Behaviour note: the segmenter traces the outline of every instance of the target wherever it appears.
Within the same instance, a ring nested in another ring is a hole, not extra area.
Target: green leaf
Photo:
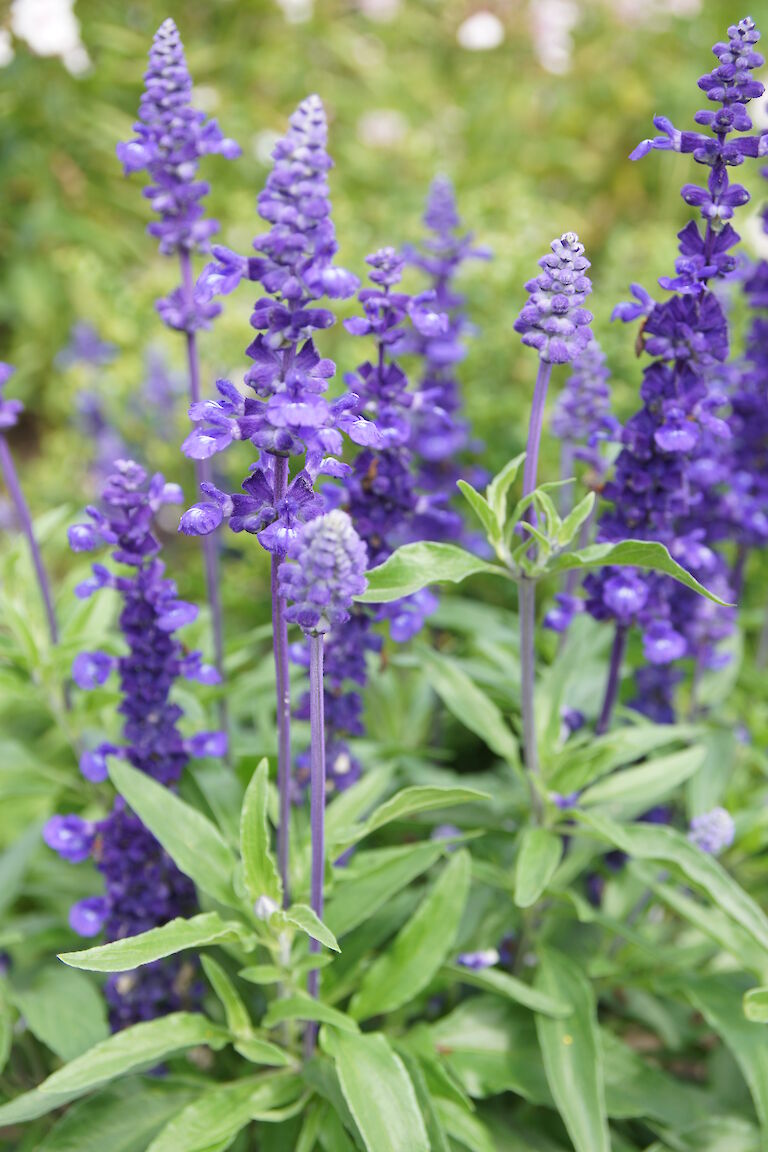
[[[585,570],[610,566],[631,566],[659,572],[670,576],[685,586],[724,607],[728,604],[709,591],[673,559],[665,546],[658,542],[635,540],[625,540],[615,544],[595,544],[579,551],[559,555],[548,566],[548,572],[553,573],[572,569]]]
[[[681,986],[681,990],[723,1040],[737,1062],[749,1087],[760,1122],[764,1141],[768,1135],[768,1033],[765,1028],[744,1018],[741,1012],[743,989],[738,980],[733,980],[730,976],[700,977],[691,974]]]
[[[598,738],[590,737],[584,741],[576,739],[568,741],[561,754],[555,758],[550,785],[561,792],[581,791],[590,783],[625,765],[649,758],[659,750],[680,743],[689,747],[700,735],[700,730],[690,725],[661,725],[638,723],[615,731]]]
[[[235,941],[243,937],[243,928],[236,922],[224,922],[216,912],[198,914],[190,919],[177,918],[159,927],[138,935],[80,951],[60,954],[59,959],[71,967],[93,971],[112,972],[128,971],[189,948],[197,948],[225,941]]]
[[[459,1143],[472,1152],[497,1152],[497,1147],[488,1129],[475,1115],[458,1105],[455,1101],[437,1097],[434,1103],[440,1121],[453,1142]]]
[[[250,1122],[255,1114],[281,1107],[299,1098],[302,1087],[299,1077],[292,1073],[277,1072],[210,1087],[169,1122],[148,1148],[146,1152],[208,1152],[210,1148],[227,1147],[229,1141]]]
[[[368,1152],[430,1152],[430,1145],[423,1118],[419,1109],[414,1089],[401,1059],[394,1053],[385,1037],[378,1032],[362,1035],[336,1034],[332,1040],[332,1052],[343,1094],[362,1137]]]
[[[768,951],[768,919],[763,911],[715,859],[689,842],[686,837],[672,828],[640,823],[624,826],[594,812],[575,810],[574,815],[584,825],[590,828],[600,837],[626,853],[634,859],[656,861],[678,867],[689,882],[703,889],[717,906],[743,928],[764,950]]]
[[[487,499],[498,523],[503,525],[506,520],[508,490],[516,480],[519,470],[525,459],[526,454],[522,453],[509,461],[491,481],[486,490]]]
[[[27,868],[32,858],[40,849],[42,841],[40,825],[36,823],[24,831],[0,857],[0,916],[9,907],[20,891]]]
[[[751,1022],[760,1023],[768,1023],[768,987],[762,986],[753,988],[745,993],[743,999],[743,1009],[746,1019]]]
[[[427,811],[489,800],[490,794],[469,788],[448,786],[418,785],[403,789],[375,810],[365,823],[352,829],[343,841],[336,842],[346,845],[354,843],[389,823]]]
[[[251,1019],[246,1007],[227,974],[220,964],[210,956],[202,955],[200,959],[206,976],[225,1010],[226,1023],[229,1031],[239,1038],[250,1036],[253,1031]]]
[[[256,768],[245,794],[241,816],[240,841],[245,883],[250,899],[254,904],[264,895],[279,905],[283,902],[282,884],[276,864],[270,848],[270,830],[268,818],[268,800],[269,788],[268,761],[264,757]]]
[[[506,999],[548,1016],[560,1018],[570,1015],[572,1010],[570,1005],[558,996],[551,996],[496,968],[474,970],[451,964],[447,969],[456,980],[496,994]]]
[[[521,843],[516,862],[514,895],[515,903],[520,907],[527,908],[536,903],[557,869],[563,854],[563,844],[560,836],[543,828],[526,828],[521,835]]]
[[[364,773],[359,781],[332,798],[326,807],[326,839],[329,844],[342,843],[347,835],[361,818],[381,797],[387,790],[390,773],[383,769],[374,769]]]
[[[109,764],[110,775],[116,788],[169,854],[182,872],[193,880],[197,887],[225,905],[239,907],[232,887],[232,877],[237,862],[218,830],[203,814],[185,803],[170,790],[123,761],[111,757]]]
[[[613,804],[631,805],[634,809],[645,810],[691,777],[702,765],[706,757],[706,747],[699,745],[605,777],[587,789],[579,798],[579,806],[590,807],[594,805]]]
[[[304,904],[294,904],[289,909],[275,911],[270,918],[270,925],[284,927],[291,925],[298,928],[310,937],[336,952],[340,952],[341,950],[334,935],[309,906]]]
[[[256,965],[245,967],[238,972],[239,976],[249,982],[259,984],[270,984],[279,983],[284,978],[284,974],[276,965]]]
[[[358,1033],[358,1026],[350,1016],[306,994],[297,992],[294,995],[276,1000],[271,1003],[263,1021],[265,1028],[272,1028],[283,1021],[297,1019],[308,1021],[315,1021],[328,1024],[342,1031]]]
[[[382,564],[367,573],[368,585],[366,591],[354,599],[360,603],[382,603],[394,601],[410,595],[429,585],[442,582],[459,583],[471,575],[480,574],[507,576],[505,569],[478,558],[454,545],[434,542],[418,542],[405,545],[398,549]]]
[[[37,1152],[144,1152],[149,1143],[163,1125],[186,1105],[193,1096],[193,1088],[136,1079],[110,1088],[73,1106],[43,1138],[42,1142],[35,1147]]]
[[[484,529],[489,540],[498,539],[501,535],[501,526],[493,510],[486,499],[467,481],[459,480],[457,486],[478,518]]]
[[[291,1057],[281,1048],[271,1042],[259,1037],[251,1035],[237,1040],[233,1045],[236,1051],[251,1063],[268,1066],[279,1067],[285,1067],[293,1064]]]
[[[14,987],[11,994],[14,1004],[23,1015],[30,1031],[64,1061],[72,1060],[110,1035],[103,996],[91,980],[82,974],[58,966],[43,969],[28,986]]]
[[[377,912],[379,908],[435,863],[444,852],[444,845],[434,841],[396,850],[394,857],[387,849],[385,858],[376,865],[357,875],[353,869],[344,870],[325,911],[325,919],[331,929],[337,937],[342,936],[366,921]]]
[[[392,945],[374,961],[363,977],[361,985],[350,1006],[351,1015],[362,1019],[396,1009],[409,1002],[430,983],[453,946],[469,891],[470,875],[470,856],[465,850],[459,850],[452,857],[414,915],[401,930]]]
[[[135,1069],[152,1067],[176,1052],[201,1045],[219,1049],[228,1042],[227,1034],[200,1014],[180,1012],[130,1027],[109,1037],[47,1078],[38,1088],[0,1106],[0,1127],[41,1116],[109,1081]]]
[[[520,764],[518,743],[498,707],[471,679],[455,662],[431,649],[420,647],[417,655],[431,685],[446,706],[463,725],[481,738],[489,748],[517,769]]]
[[[574,539],[581,527],[591,514],[594,508],[596,497],[595,493],[591,491],[578,502],[563,521],[557,534],[557,542],[560,547],[565,547]]]
[[[596,1008],[592,986],[582,972],[569,959],[553,951],[547,950],[540,953],[535,985],[547,994],[564,996],[572,1006],[573,1014],[564,1020],[537,1015],[535,1019],[547,1080],[558,1110],[577,1152],[610,1152],[611,1147],[605,1103],[602,1053],[597,1026]]]

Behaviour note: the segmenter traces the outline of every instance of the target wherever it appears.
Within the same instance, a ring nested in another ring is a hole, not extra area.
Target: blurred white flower
[[[87,52],[80,39],[80,26],[74,14],[74,0],[13,0],[10,11],[11,19],[11,29],[15,36],[27,42],[32,52],[41,56],[59,56],[70,72],[77,74],[89,68],[90,62]]]
[[[392,109],[378,109],[361,115],[357,123],[357,135],[361,142],[369,147],[386,149],[395,146],[405,138],[408,130],[408,123],[403,115],[399,111]]]
[[[555,74],[563,74],[570,70],[573,45],[572,32],[579,19],[579,9],[574,0],[531,0],[529,14],[534,52],[545,70]]]
[[[314,6],[313,0],[276,0],[283,13],[286,22],[293,24],[302,23],[310,20],[313,14]]]
[[[253,155],[264,165],[270,165],[272,161],[272,153],[276,145],[281,138],[280,134],[274,130],[264,129],[253,135],[251,139],[251,147]]]
[[[484,51],[493,49],[501,45],[505,38],[505,30],[500,18],[490,11],[478,11],[462,22],[457,31],[457,40],[461,47],[471,51]]]
[[[14,59],[14,53],[11,40],[10,32],[5,29],[0,29],[0,67],[5,67]]]
[[[220,106],[221,98],[218,89],[211,85],[199,85],[195,84],[192,90],[192,103],[195,108],[210,115],[216,111]]]
[[[397,16],[400,6],[400,0],[359,0],[359,7],[362,13],[371,20],[381,23],[391,22]]]

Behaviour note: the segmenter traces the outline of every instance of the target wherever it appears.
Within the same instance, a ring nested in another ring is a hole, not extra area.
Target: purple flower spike
[[[536,349],[542,361],[552,363],[564,363],[572,361],[585,351],[591,339],[592,314],[582,306],[593,288],[586,273],[591,265],[584,255],[584,247],[574,232],[568,232],[552,242],[552,254],[545,255],[539,262],[542,272],[524,285],[529,293],[529,300],[514,323],[515,330],[520,333],[523,343]]]
[[[696,112],[695,120],[705,131],[678,131],[665,116],[654,118],[659,135],[639,146],[632,156],[639,157],[654,149],[689,154],[708,170],[704,187],[688,183],[681,189],[684,200],[700,212],[703,224],[692,220],[681,230],[674,276],[660,277],[659,285],[675,294],[663,303],[654,304],[642,289],[631,287],[638,304],[621,304],[613,314],[624,320],[643,317],[642,347],[653,360],[644,370],[641,409],[626,423],[614,477],[602,492],[610,505],[598,523],[598,542],[614,542],[629,538],[660,541],[696,576],[726,600],[733,599],[732,578],[715,546],[729,534],[728,521],[749,518],[759,533],[768,516],[749,499],[749,468],[751,435],[761,436],[759,419],[766,406],[746,400],[744,412],[755,411],[756,420],[732,457],[728,442],[734,431],[741,437],[744,430],[731,368],[725,366],[729,353],[728,325],[712,284],[732,277],[736,263],[732,250],[740,239],[729,221],[749,197],[744,186],[730,183],[729,168],[768,152],[768,137],[754,133],[745,104],[762,94],[764,88],[751,74],[764,63],[756,48],[760,33],[748,17],[728,29],[728,41],[713,46],[718,65],[698,83],[715,107]],[[674,720],[674,690],[682,677],[668,665],[686,657],[701,669],[718,667],[728,658],[717,649],[733,628],[732,612],[703,600],[664,576],[605,569],[586,578],[587,608],[596,619],[614,619],[623,637],[628,623],[637,623],[643,631],[643,650],[650,667],[640,671],[634,707],[662,723]],[[718,415],[731,393],[735,412],[729,421]]]
[[[340,510],[333,510],[305,525],[289,546],[286,562],[281,565],[279,572],[281,594],[290,605],[286,613],[288,620],[298,623],[307,635],[323,634],[349,619],[353,598],[362,593],[367,585],[365,577],[367,554],[365,545],[356,532],[348,515]]]
[[[135,462],[122,460],[104,483],[101,508],[88,508],[90,525],[80,525],[70,535],[75,550],[101,542],[111,544],[114,562],[135,569],[131,575],[113,574],[104,565],[94,564],[90,592],[112,585],[122,596],[120,624],[128,653],[116,659],[102,653],[82,653],[75,661],[73,674],[80,687],[98,687],[115,667],[119,674],[122,699],[117,711],[123,718],[123,744],[104,742],[81,754],[80,767],[84,778],[98,785],[108,778],[107,758],[117,755],[166,786],[175,786],[191,755],[223,755],[227,749],[225,733],[206,732],[185,740],[177,727],[183,710],[169,698],[175,681],[182,676],[213,684],[219,676],[214,669],[203,663],[200,652],[187,652],[175,637],[175,630],[195,617],[196,607],[179,600],[175,583],[165,576],[158,542],[152,530],[154,516],[163,505],[179,503],[180,490],[157,474],[151,477]],[[118,797],[110,814],[93,826],[74,816],[54,816],[44,828],[45,841],[73,863],[85,859],[92,851],[105,883],[104,894],[83,899],[71,909],[70,924],[79,934],[92,937],[104,929],[108,942],[135,935],[179,917],[192,915],[197,908],[194,886],[179,870],[152,835]],[[200,991],[182,980],[182,961],[174,957],[107,982],[106,991],[113,1030],[197,1004]]]
[[[201,202],[210,187],[197,178],[200,157],[215,152],[230,160],[240,155],[239,145],[222,135],[216,121],[207,121],[205,114],[193,108],[191,103],[192,85],[177,27],[172,19],[166,19],[156,34],[149,55],[149,63],[139,110],[139,121],[134,125],[135,139],[117,146],[117,155],[127,174],[146,169],[151,181],[144,193],[161,219],[149,225],[148,231],[159,240],[161,252],[171,254],[181,250],[206,249],[210,237],[218,228],[217,222],[205,218]]]

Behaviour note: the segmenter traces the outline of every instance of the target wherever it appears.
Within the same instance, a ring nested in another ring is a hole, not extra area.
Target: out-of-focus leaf
[[[378,1032],[361,1035],[338,1034],[334,1036],[331,1050],[344,1096],[369,1152],[430,1152],[430,1144],[413,1086],[401,1059],[394,1053],[385,1037]]]
[[[364,975],[361,985],[350,1005],[350,1013],[359,1019],[393,1010],[408,1002],[428,985],[451,950],[462,916],[469,889],[470,873],[470,859],[465,850],[459,850],[449,861],[440,876],[411,919],[400,932],[392,945],[373,964]]]
[[[561,836],[542,828],[528,828],[523,831],[515,868],[515,884],[514,895],[515,903],[520,907],[526,908],[536,903],[554,874],[562,856],[563,848]]]
[[[567,958],[551,950],[540,952],[536,980],[537,987],[548,994],[564,996],[574,1010],[565,1020],[537,1014],[536,1025],[548,1082],[557,1107],[577,1152],[610,1152],[611,1146],[606,1110],[602,1051],[599,1040],[596,1009],[592,986],[579,968]]]
[[[110,775],[117,789],[169,854],[183,873],[191,878],[200,889],[226,905],[237,907],[237,901],[232,888],[232,878],[236,862],[235,858],[216,827],[201,813],[185,803],[170,790],[123,761],[113,758],[109,762]]]
[[[109,1030],[104,999],[91,979],[79,973],[58,966],[44,968],[29,985],[13,988],[13,1001],[24,1017],[31,1032],[65,1061],[73,1059],[108,1037]]]
[[[190,919],[177,918],[159,927],[140,934],[81,951],[61,954],[59,958],[66,964],[74,968],[104,972],[127,971],[190,948],[199,948],[226,941],[247,943],[247,936],[239,922],[224,922],[216,912],[198,914]]]
[[[387,852],[379,863],[358,874],[342,875],[324,914],[327,924],[336,937],[341,936],[362,924],[385,903],[435,863],[444,852],[444,845],[432,841],[397,850],[395,855]]]

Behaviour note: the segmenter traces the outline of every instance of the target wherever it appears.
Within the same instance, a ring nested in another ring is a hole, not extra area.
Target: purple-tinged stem
[[[617,625],[614,635],[609,670],[601,712],[596,727],[596,735],[604,735],[609,729],[613,712],[618,696],[621,669],[627,638],[627,627],[623,625]]]
[[[207,597],[211,613],[215,666],[223,679],[223,632],[219,574],[218,546],[215,534],[211,533],[202,537],[203,556]],[[188,369],[190,403],[198,403],[201,398],[200,371],[196,334],[193,328],[185,331]],[[191,257],[189,250],[183,247],[179,252],[183,288],[190,312],[193,306],[194,287]],[[210,482],[212,477],[210,460],[194,460],[196,485],[199,492],[201,482]],[[226,699],[222,696],[219,701],[220,720],[224,730],[228,731]]]
[[[58,630],[48,578],[34,532],[30,512],[20,485],[12,455],[4,435],[0,434],[0,469],[15,508],[18,520],[26,537],[45,610],[50,637],[53,644],[58,644]]]
[[[290,734],[291,714],[289,656],[285,603],[279,593],[278,570],[283,558],[282,554],[271,553],[271,581],[274,655],[276,675],[278,750],[279,824],[277,838],[279,871],[282,879],[285,907],[290,903],[290,825],[291,803],[291,745]],[[289,461],[287,456],[274,456],[274,498],[276,506],[284,498],[288,481]]]
[[[535,819],[540,821],[542,814],[542,802],[538,787],[538,779],[540,772],[536,734],[535,707],[535,584],[523,577],[518,584],[519,593],[521,697],[525,766],[529,775],[533,812]],[[530,417],[523,481],[523,495],[527,496],[536,489],[539,450],[547,391],[551,370],[551,364],[540,359]]]
[[[534,391],[529,426],[523,478],[523,496],[529,495],[535,488],[537,480],[539,450],[547,392],[552,367],[551,363],[540,360]]]
[[[312,859],[311,864],[311,908],[321,920],[324,908],[323,892],[325,853],[325,801],[326,779],[323,682],[323,635],[311,635],[310,640],[310,703],[311,755],[310,802]],[[317,1024],[309,1023],[305,1040],[307,1057],[311,1055],[316,1044]],[[319,969],[312,969],[308,975],[308,993],[314,997],[318,995]],[[310,939],[310,952],[319,952],[320,946],[316,940]]]

